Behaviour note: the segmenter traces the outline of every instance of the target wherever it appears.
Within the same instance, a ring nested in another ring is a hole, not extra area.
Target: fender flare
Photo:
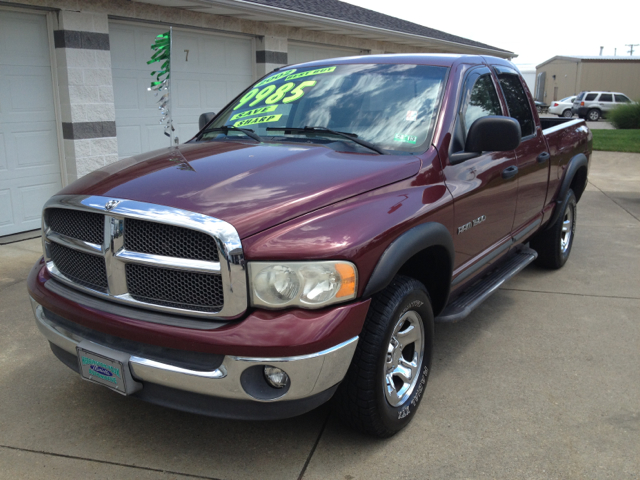
[[[569,161],[567,169],[559,190],[557,198],[555,202],[556,206],[550,219],[547,223],[546,228],[550,228],[550,226],[554,225],[561,214],[559,207],[562,200],[569,189],[574,178],[579,169],[583,167],[588,169],[588,159],[584,153],[580,153],[576,155]]]
[[[380,257],[371,275],[362,296],[367,298],[387,287],[402,266],[414,255],[427,248],[437,246],[445,248],[449,255],[449,270],[448,275],[450,288],[451,279],[455,255],[453,241],[448,230],[444,225],[434,222],[428,222],[412,228],[401,235],[390,244]]]

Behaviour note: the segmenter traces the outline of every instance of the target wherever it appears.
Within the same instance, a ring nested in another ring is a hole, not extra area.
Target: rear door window
[[[597,93],[590,93],[586,95],[585,100],[586,101],[591,101],[595,100],[598,95]]]
[[[611,94],[601,94],[600,97],[599,101],[602,102],[613,102],[613,95]]]
[[[524,137],[531,135],[535,132],[535,127],[528,97],[516,72],[506,67],[499,66],[495,67],[498,74],[500,85],[505,97],[509,111],[509,115],[520,123],[522,135]]]
[[[619,103],[630,103],[630,99],[624,95],[618,94],[616,94],[615,97],[615,101]]]

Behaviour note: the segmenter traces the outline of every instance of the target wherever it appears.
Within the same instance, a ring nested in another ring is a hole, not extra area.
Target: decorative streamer
[[[170,138],[170,146],[174,145],[174,133],[175,129],[173,124],[171,112],[171,83],[170,76],[172,45],[172,26],[168,32],[161,34],[156,37],[155,42],[150,48],[155,51],[147,64],[151,64],[157,62],[162,62],[159,70],[151,71],[151,76],[155,76],[155,81],[152,81],[148,91],[154,91],[156,97],[160,97],[157,102],[161,115],[160,123],[164,125],[164,134]],[[179,142],[176,136],[175,143]]]

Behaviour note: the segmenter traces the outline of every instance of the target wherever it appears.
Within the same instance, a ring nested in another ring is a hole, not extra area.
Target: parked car
[[[632,101],[624,94],[619,92],[599,91],[582,91],[575,99],[572,105],[572,113],[580,117],[589,121],[598,121],[600,117],[606,118],[608,112],[620,104],[629,103]]]
[[[547,113],[549,106],[543,102],[536,100],[533,102],[535,103],[535,107],[538,113]]]
[[[549,113],[554,114],[560,117],[564,117],[568,118],[573,116],[572,110],[572,106],[574,99],[575,101],[576,96],[566,97],[558,101],[554,101],[551,105],[548,110]]]
[[[561,268],[569,257],[575,236],[576,206],[586,186],[592,146],[591,133],[582,119],[540,119],[516,66],[503,59],[484,56],[411,54],[331,59],[281,68],[256,82],[209,121],[193,139],[184,144],[125,159],[84,176],[52,197],[43,208],[43,255],[28,277],[28,289],[38,328],[49,342],[55,357],[86,380],[150,402],[195,413],[238,419],[278,419],[302,414],[332,399],[341,420],[373,436],[388,437],[406,426],[417,413],[432,368],[434,321],[453,322],[464,318],[503,283],[534,261],[549,269]],[[523,321],[514,307],[513,321]],[[48,415],[45,401],[40,415]]]

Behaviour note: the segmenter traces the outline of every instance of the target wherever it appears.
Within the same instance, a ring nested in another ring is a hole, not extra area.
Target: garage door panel
[[[201,40],[203,45],[202,52],[202,57],[204,65],[221,65],[226,66],[226,52],[225,50],[226,42],[222,41],[219,41],[212,37],[205,37]]]
[[[201,97],[201,85],[199,81],[176,78],[175,81],[175,87],[174,91],[175,95],[174,102],[174,107],[179,108],[198,108],[202,104]]]
[[[137,55],[136,49],[137,49],[136,35],[134,30],[121,28],[119,26],[109,25],[110,37],[110,48],[111,52],[112,66],[118,65],[121,68],[135,68],[139,65],[136,61]],[[151,55],[151,51],[149,48],[149,58]],[[148,44],[150,48],[151,43]]]
[[[132,156],[140,152],[142,148],[141,141],[141,127],[138,125],[119,125],[117,128],[117,134],[119,155],[122,157]]]
[[[0,58],[10,60],[4,65],[21,66],[50,66],[50,60],[45,16],[24,14],[15,12],[2,12],[0,18]]]
[[[2,81],[3,88],[8,88],[8,95],[10,99],[10,108],[2,113],[12,113],[16,114],[27,113],[36,113],[40,115],[40,119],[55,120],[54,108],[51,99],[52,94],[51,75],[50,67],[11,67],[11,73],[3,76]]]
[[[24,125],[24,131],[14,131],[12,135],[15,147],[16,170],[21,170],[27,168],[38,167],[38,170],[45,166],[51,166],[55,170],[59,169],[59,164],[57,146],[57,133],[51,125],[43,125],[39,128],[35,125],[30,128]]]
[[[169,146],[169,139],[164,133],[164,127],[156,122],[152,124],[147,124],[145,129],[146,133],[145,138],[143,138],[148,146],[148,151],[164,148]]]
[[[62,186],[58,148],[58,135],[56,125],[47,23],[45,15],[0,11],[0,173],[0,236],[39,228],[42,206],[49,197],[59,191]]]
[[[2,231],[2,226],[6,229],[13,225],[13,209],[14,211],[11,192],[11,190],[7,188],[0,190],[0,236]]]
[[[114,89],[121,93],[114,98],[115,109],[125,110],[129,109],[135,111],[139,109],[138,93],[138,79],[134,77],[120,77],[116,76],[114,71],[114,80],[113,78]]]
[[[223,98],[229,98],[229,92],[227,88],[227,83],[223,81],[206,81],[201,85],[204,91],[205,103],[206,105],[210,105],[215,109],[213,110],[216,114],[224,105],[220,99]]]
[[[60,189],[58,182],[48,177],[41,182],[43,183],[32,184],[18,188],[18,192],[20,196],[19,202],[22,207],[22,222],[27,222],[32,224],[36,222],[35,228],[39,228],[40,224],[41,211],[44,203]]]
[[[5,137],[4,133],[0,132],[0,171],[3,171],[8,169],[8,165],[7,158],[5,142]]]
[[[242,61],[246,54],[251,55],[251,52],[247,42],[241,41],[237,39],[228,39],[225,46],[226,60],[226,67],[231,70],[238,73],[249,76],[253,76],[253,70],[252,65]]]
[[[174,30],[172,68],[173,117],[177,137],[184,142],[196,133],[198,118],[201,113],[209,111],[217,112],[242,90],[253,81],[253,48],[251,39],[234,38],[184,30]],[[110,30],[111,46],[119,156],[124,157],[168,146],[169,142],[159,121],[160,117],[156,96],[147,89],[152,78],[150,72],[159,68],[158,64],[146,65],[152,53],[150,46],[158,34],[165,32],[167,27],[161,26],[153,27],[138,25],[111,23]],[[140,126],[138,142],[132,140],[134,124]],[[135,39],[135,44],[114,40],[119,36]],[[135,60],[131,55],[118,51],[125,49],[135,52]],[[133,84],[132,78],[137,79],[137,85]]]
[[[180,31],[180,34],[174,34],[173,49],[173,69],[177,72],[201,72],[201,46],[197,35],[186,34]]]

